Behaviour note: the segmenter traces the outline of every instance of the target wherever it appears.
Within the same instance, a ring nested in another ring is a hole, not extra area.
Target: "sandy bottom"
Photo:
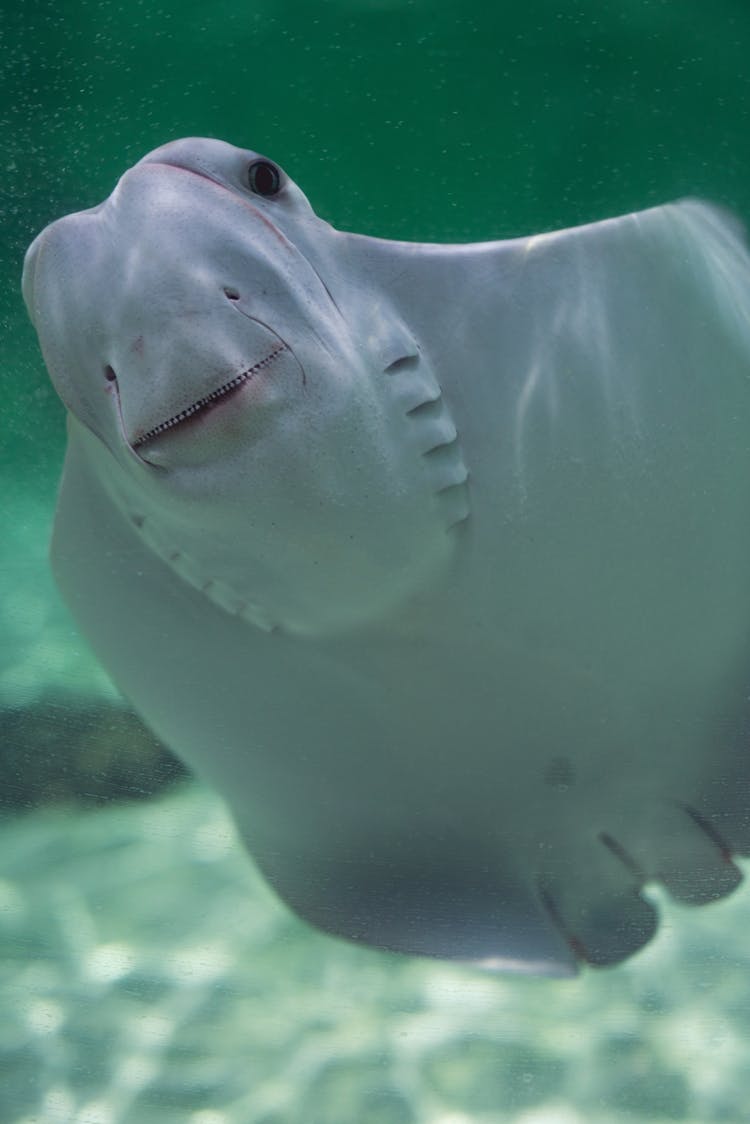
[[[622,967],[562,981],[488,975],[472,969],[370,952],[318,935],[291,917],[262,883],[238,844],[220,802],[197,786],[189,785],[160,800],[84,812],[42,811],[0,822],[0,1119],[7,1124],[498,1124],[571,1124],[673,1120],[741,1122],[750,1105],[750,895],[744,886],[733,898],[701,910],[660,903],[665,919],[656,942]]]

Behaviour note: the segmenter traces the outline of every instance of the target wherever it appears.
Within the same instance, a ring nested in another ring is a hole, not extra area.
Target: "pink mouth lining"
[[[288,350],[288,345],[281,343],[265,358],[239,374],[208,395],[198,400],[186,409],[154,427],[136,439],[132,444],[133,449],[137,448],[168,430],[176,426],[207,407],[214,404],[221,398],[235,390],[248,381],[259,371],[267,366],[284,351]]]

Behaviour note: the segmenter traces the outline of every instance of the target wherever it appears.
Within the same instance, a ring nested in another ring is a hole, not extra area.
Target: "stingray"
[[[82,632],[125,697],[163,740],[226,799],[249,851],[280,899],[315,928],[368,946],[552,976],[619,962],[648,942],[657,927],[651,882],[684,903],[706,903],[733,891],[742,876],[732,856],[750,854],[750,318],[750,262],[738,224],[720,209],[692,199],[552,233],[465,245],[411,244],[338,231],[316,215],[299,187],[270,158],[212,139],[183,139],[158,148],[127,170],[105,202],[48,225],[27,252],[22,289],[51,378],[68,412],[68,442],[52,544],[53,572]]]

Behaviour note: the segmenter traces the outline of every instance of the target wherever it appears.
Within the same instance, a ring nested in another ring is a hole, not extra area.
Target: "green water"
[[[686,195],[707,196],[750,218],[748,163],[750,8],[743,1],[473,3],[456,0],[362,0],[166,3],[0,2],[0,167],[0,308],[4,374],[0,462],[4,483],[0,548],[0,694],[4,804],[33,805],[95,788],[123,747],[105,728],[93,747],[79,732],[86,707],[117,702],[57,600],[46,570],[46,541],[64,440],[63,410],[50,389],[17,292],[23,250],[40,227],[57,216],[101,201],[127,166],[157,144],[184,135],[216,136],[269,154],[300,184],[317,212],[338,227],[403,239],[449,241],[511,236],[596,219]],[[3,1124],[142,1124],[184,1121],[194,1124],[580,1124],[584,1121],[742,1121],[750,1118],[750,994],[745,934],[750,918],[746,892],[703,912],[668,907],[658,941],[626,966],[569,983],[500,978],[355,950],[313,934],[285,914],[254,877],[212,797],[192,788],[133,806],[44,811],[0,821],[0,1115]],[[160,773],[141,744],[134,756],[132,796],[160,785]]]

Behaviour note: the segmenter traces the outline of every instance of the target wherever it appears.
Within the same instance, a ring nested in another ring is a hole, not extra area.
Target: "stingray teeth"
[[[250,367],[173,417],[157,425],[135,440],[132,447],[136,448],[181,423],[213,402],[219,399],[249,380],[252,376],[272,362],[279,354],[287,349],[287,345],[282,343],[262,360]]]

